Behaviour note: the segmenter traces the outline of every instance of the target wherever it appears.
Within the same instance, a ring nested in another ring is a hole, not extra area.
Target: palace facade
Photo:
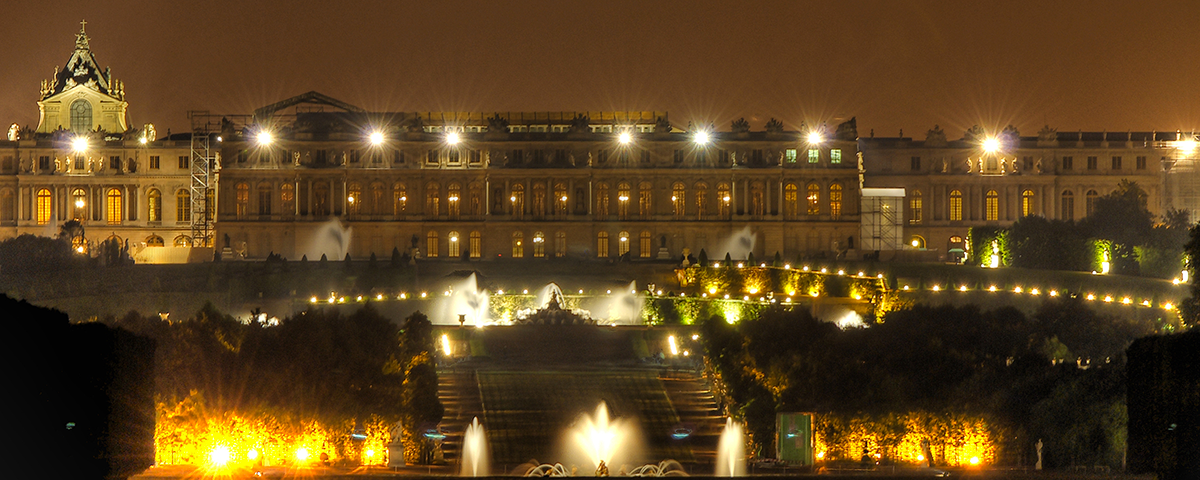
[[[82,27],[66,66],[41,85],[37,128],[12,126],[0,146],[0,239],[26,234],[54,236],[67,221],[79,220],[87,234],[82,252],[109,238],[126,243],[137,262],[208,261],[215,250],[233,258],[264,258],[273,252],[291,259],[348,253],[354,258],[387,257],[395,251],[428,259],[590,258],[673,259],[705,249],[712,258],[753,253],[755,257],[855,257],[881,247],[929,252],[940,259],[961,248],[971,226],[1006,226],[1026,215],[1077,221],[1090,214],[1096,199],[1114,190],[1123,179],[1136,182],[1148,193],[1150,210],[1158,215],[1171,208],[1200,211],[1200,172],[1196,172],[1196,136],[1179,132],[1059,132],[1047,127],[1034,136],[1022,136],[1011,127],[992,136],[977,126],[955,141],[935,126],[922,142],[906,137],[859,137],[854,119],[835,126],[804,126],[792,132],[774,118],[757,131],[741,119],[722,132],[710,126],[674,126],[662,112],[371,112],[312,91],[247,113],[224,115],[190,112],[193,132],[159,135],[151,124],[128,126],[124,84],[99,67]],[[880,208],[877,192],[899,207]],[[883,227],[897,240],[881,243]]]

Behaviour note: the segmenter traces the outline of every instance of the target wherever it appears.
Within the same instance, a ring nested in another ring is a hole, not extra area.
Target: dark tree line
[[[882,322],[865,328],[842,330],[803,311],[769,310],[757,318],[743,319],[736,327],[715,316],[702,325],[708,370],[729,413],[744,420],[758,453],[772,453],[775,413],[792,411],[875,416],[913,412],[938,412],[979,416],[1004,435],[1007,458],[1031,457],[1031,444],[1044,440],[1047,466],[1105,464],[1120,467],[1125,424],[1124,395],[1124,350],[1134,339],[1154,332],[1152,326],[1097,314],[1075,299],[1050,300],[1031,317],[1011,308],[983,311],[975,307],[920,307],[889,313]]]

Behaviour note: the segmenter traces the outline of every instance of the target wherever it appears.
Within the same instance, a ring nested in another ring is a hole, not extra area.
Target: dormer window
[[[92,106],[86,99],[77,99],[70,105],[70,113],[71,131],[77,134],[85,133],[92,129]]]

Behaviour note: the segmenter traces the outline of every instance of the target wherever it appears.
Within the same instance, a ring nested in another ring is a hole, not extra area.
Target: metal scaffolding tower
[[[188,116],[192,123],[192,132],[190,144],[190,165],[191,169],[190,198],[191,237],[194,247],[213,247],[212,237],[213,233],[213,203],[215,199],[215,178],[218,155],[211,144],[220,133],[220,121],[213,125],[212,116],[206,111],[189,111]]]
[[[860,237],[863,251],[887,251],[903,249],[903,206],[905,191],[901,188],[862,188],[862,192],[860,221],[861,225]]]

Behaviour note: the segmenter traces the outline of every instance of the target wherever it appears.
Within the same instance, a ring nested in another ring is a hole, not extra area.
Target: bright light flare
[[[451,356],[452,352],[450,340],[447,333],[441,336],[441,344],[444,355]]]
[[[445,138],[446,143],[453,145],[460,144],[461,138],[458,132],[449,132]]]
[[[229,448],[225,446],[217,446],[209,453],[209,464],[215,467],[221,467],[227,465],[231,458],[231,454]]]
[[[670,350],[671,355],[678,355],[679,351],[675,336],[671,334],[668,338],[669,352]]]
[[[983,150],[989,153],[997,152],[1000,148],[1000,142],[998,138],[993,137],[989,137],[983,141],[982,146]]]
[[[271,133],[267,131],[262,131],[257,134],[256,139],[257,143],[262,146],[270,145],[273,141],[273,137]]]
[[[83,152],[87,150],[89,146],[89,140],[85,137],[77,137],[71,142],[72,148],[75,152]]]
[[[309,459],[310,454],[307,448],[302,447],[297,449],[295,453],[295,457],[297,461],[301,462],[305,462]]]
[[[1182,152],[1188,154],[1194,153],[1199,145],[1197,141],[1192,139],[1183,140],[1176,142],[1176,147]]]
[[[382,132],[374,131],[369,136],[369,140],[371,144],[377,146],[381,145],[384,141],[384,136]]]
[[[623,145],[629,145],[632,141],[632,134],[628,132],[621,132],[618,137],[618,142]]]
[[[808,143],[814,145],[822,143],[824,139],[820,132],[814,131],[807,134],[807,139]]]
[[[693,136],[693,140],[696,144],[701,145],[706,145],[710,141],[710,137],[708,133],[704,131],[698,131]]]

